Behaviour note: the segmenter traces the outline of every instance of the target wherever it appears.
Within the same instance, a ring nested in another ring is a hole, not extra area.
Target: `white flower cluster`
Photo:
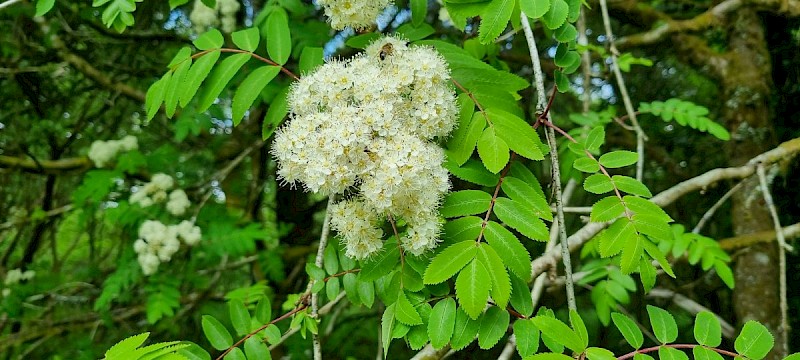
[[[177,189],[168,194],[167,193],[174,185],[174,180],[168,175],[162,173],[158,173],[153,175],[150,182],[145,184],[130,196],[129,201],[132,204],[137,204],[144,208],[167,200],[166,209],[173,215],[180,216],[184,214],[191,204],[185,192],[181,189]]]
[[[230,33],[236,30],[236,14],[239,10],[241,6],[237,0],[217,0],[215,9],[207,6],[200,0],[195,0],[194,6],[190,15],[190,19],[196,32],[200,33],[204,32],[210,27],[214,27],[220,25],[223,32]]]
[[[89,159],[94,163],[96,167],[103,167],[110,163],[120,152],[125,152],[138,149],[138,141],[136,137],[131,135],[129,135],[119,140],[111,140],[107,141],[97,140],[91,144],[88,154]]]
[[[341,30],[349,26],[356,30],[360,30],[368,27],[374,24],[377,17],[382,10],[392,3],[392,0],[318,0],[316,4],[323,5],[325,14],[329,20],[332,28]]]
[[[159,221],[151,220],[147,220],[139,227],[139,237],[134,244],[134,249],[138,256],[138,261],[145,275],[151,275],[156,271],[161,262],[168,262],[175,253],[180,249],[180,243],[179,239],[189,246],[193,246],[199,242],[201,238],[201,229],[192,222],[185,220],[177,225],[165,225]]]
[[[35,276],[35,271],[31,270],[27,270],[23,272],[21,269],[17,268],[8,271],[4,280],[4,285],[7,287],[2,290],[2,296],[6,297],[11,294],[11,289],[7,286],[15,285],[22,281],[27,281],[33,279]]]
[[[301,182],[307,190],[329,194],[339,194],[357,185],[360,194],[357,198],[339,203],[333,210],[332,225],[345,239],[348,256],[361,259],[369,256],[381,248],[382,231],[377,227],[382,217],[402,218],[408,225],[406,238],[400,240],[406,251],[419,254],[436,246],[441,224],[437,209],[443,195],[450,187],[447,171],[441,166],[445,157],[442,149],[432,142],[437,137],[446,136],[453,128],[457,115],[454,92],[449,86],[449,71],[446,63],[436,51],[427,47],[409,47],[403,39],[388,36],[371,44],[364,53],[346,61],[330,61],[296,83],[287,98],[294,118],[277,132],[272,150],[279,163],[278,175],[291,184]]]

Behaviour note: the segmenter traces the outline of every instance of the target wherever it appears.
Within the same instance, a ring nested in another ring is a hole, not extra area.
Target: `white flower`
[[[115,157],[119,149],[116,143],[97,140],[92,143],[89,150],[88,155],[89,159],[94,163],[96,167],[103,167],[110,163]]]
[[[183,215],[191,204],[185,192],[181,189],[173,190],[169,195],[169,200],[166,205],[167,210],[172,214],[176,216],[179,216]]]
[[[200,0],[195,0],[192,10],[189,17],[196,32],[200,33],[205,31],[207,28],[216,26],[219,22],[216,10],[207,6]]]
[[[366,28],[374,24],[376,19],[380,12],[392,2],[391,0],[319,0],[316,2],[324,7],[325,14],[329,19],[331,25],[334,29],[341,30],[348,26],[358,30]]]
[[[144,274],[148,276],[155,273],[160,263],[158,256],[152,253],[145,253],[139,255],[137,259],[141,267]]]
[[[177,233],[183,240],[187,245],[192,246],[198,244],[202,236],[201,229],[193,223],[187,220],[184,220],[176,226]]]
[[[174,184],[173,178],[168,175],[161,173],[155,173],[151,179],[151,183],[158,188],[162,190],[168,190],[172,188]]]
[[[410,47],[405,40],[397,37],[385,37],[369,45],[364,53],[345,61],[330,61],[294,84],[287,98],[293,118],[276,133],[272,153],[279,162],[278,175],[283,181],[294,185],[299,182],[307,190],[324,194],[338,194],[357,189],[354,199],[342,202],[333,208],[332,227],[343,237],[348,256],[363,259],[381,249],[383,234],[379,224],[387,215],[408,222],[407,239],[400,241],[406,250],[418,254],[436,246],[440,227],[437,210],[443,196],[449,189],[448,172],[441,166],[445,159],[444,152],[431,140],[449,135],[455,125],[458,112],[446,62],[434,49],[426,47]],[[321,1],[322,6],[336,1]]]
[[[138,140],[135,136],[129,135],[119,140],[120,149],[123,151],[128,151],[137,150],[138,148]]]
[[[21,269],[17,268],[10,270],[6,273],[5,282],[4,280],[5,285],[11,285],[19,283],[19,282],[22,278],[22,273]]]

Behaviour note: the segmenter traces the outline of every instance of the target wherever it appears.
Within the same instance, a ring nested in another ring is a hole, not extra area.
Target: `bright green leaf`
[[[427,328],[429,338],[432,346],[436,349],[441,349],[449,342],[453,334],[456,316],[456,302],[451,298],[445,298],[436,303],[431,312]]]
[[[485,9],[482,14],[479,29],[479,39],[481,43],[488,44],[495,40],[503,31],[506,28],[512,14],[516,1],[517,0],[492,0]]]
[[[55,0],[37,0],[35,8],[36,8],[34,16],[38,17],[44,15],[51,10],[55,3]]]
[[[501,258],[506,266],[519,277],[523,279],[527,279],[531,277],[532,272],[530,255],[523,245],[515,235],[494,221],[490,221],[487,225],[484,235],[489,245],[492,246]]]
[[[479,319],[471,319],[469,315],[465,312],[463,308],[458,308],[456,312],[456,318],[453,333],[451,340],[451,347],[457,351],[463,349],[473,341],[477,335],[481,323]]]
[[[561,321],[553,317],[539,315],[532,319],[536,326],[542,333],[544,335],[548,336],[557,342],[574,351],[580,353],[584,351],[585,347],[581,338],[574,330]]]
[[[509,301],[512,289],[509,275],[501,259],[492,247],[484,245],[479,247],[477,257],[484,267],[488,270],[488,274],[491,279],[491,296],[495,303],[500,308],[505,309]]]
[[[492,196],[484,191],[478,190],[462,190],[447,194],[439,212],[446,218],[451,218],[469,215],[484,213],[490,209]]]
[[[761,360],[767,355],[774,345],[774,339],[772,335],[765,326],[755,321],[751,320],[746,322],[740,333],[734,343],[735,350],[741,355],[753,360]]]
[[[456,280],[456,295],[461,306],[468,315],[473,319],[477,319],[483,311],[488,299],[491,285],[491,281],[487,273],[487,269],[476,259],[473,259],[459,274]]]
[[[612,321],[628,343],[635,349],[639,349],[642,347],[644,339],[641,331],[633,320],[622,314],[615,312],[611,314]]]
[[[231,36],[234,44],[242,50],[253,52],[257,49],[259,42],[260,38],[260,34],[258,28],[250,28],[238,31],[232,33]]]
[[[662,344],[669,344],[677,339],[678,333],[677,325],[672,315],[667,311],[657,307],[649,305],[646,306],[649,316],[651,325],[653,329],[653,333]]]
[[[694,360],[723,360],[724,358],[718,353],[702,346],[697,346],[692,349]],[[788,359],[783,360],[789,360]]]
[[[292,45],[290,31],[288,23],[288,16],[284,10],[280,9],[278,10],[273,10],[267,18],[266,23],[266,32],[265,36],[267,40],[267,50],[269,55],[272,60],[281,65],[285,64],[288,60],[291,54]]]
[[[698,344],[710,347],[718,347],[721,343],[721,326],[718,318],[714,314],[709,311],[701,311],[696,315],[696,319],[694,327],[694,335]]]
[[[498,197],[495,202],[494,211],[499,220],[518,231],[523,235],[531,239],[545,242],[549,240],[549,232],[547,227],[544,222],[534,215],[529,208],[516,201],[503,197]]]
[[[532,19],[537,19],[541,17],[549,11],[551,4],[551,0],[523,0],[519,2],[520,8],[526,15]]]
[[[505,141],[496,135],[495,129],[492,127],[488,127],[483,132],[477,143],[477,147],[479,155],[485,167],[493,173],[498,173],[504,168],[510,159],[509,148]]]
[[[231,335],[221,322],[212,316],[208,315],[203,315],[202,318],[201,323],[204,334],[214,348],[218,350],[224,350],[233,345],[233,340]]]
[[[218,50],[205,54],[194,62],[185,78],[185,84],[180,94],[180,107],[186,107],[199,90],[200,86],[207,78],[222,53]]]
[[[250,59],[251,54],[241,53],[230,56],[221,62],[210,76],[205,91],[201,97],[198,107],[198,111],[202,112],[206,110],[211,106],[233,77],[246,62]]]
[[[250,329],[251,322],[251,318],[248,310],[242,301],[237,299],[233,299],[228,302],[230,319],[233,326],[236,331],[236,334],[240,336],[249,333]]]
[[[601,165],[607,168],[618,168],[627,166],[635,164],[638,160],[638,154],[635,152],[624,150],[619,150],[617,151],[613,151],[602,155],[599,159]]]
[[[201,35],[192,42],[198,50],[206,50],[217,49],[221,48],[224,43],[224,38],[222,34],[219,30],[213,28]]]
[[[424,284],[435,284],[443,282],[455,275],[460,270],[476,257],[477,251],[476,242],[472,240],[467,240],[450,246],[435,257],[431,262],[425,272],[424,279]]]
[[[274,66],[262,66],[250,73],[240,85],[235,94],[232,101],[232,120],[234,125],[238,125],[244,116],[245,112],[251,107],[253,103],[258,97],[263,89],[280,71],[280,67]]]
[[[584,181],[584,189],[589,192],[596,194],[603,194],[614,190],[614,185],[611,180],[606,175],[602,174],[594,174],[587,177]]]
[[[503,308],[492,306],[486,312],[482,318],[481,321],[478,334],[478,341],[480,349],[489,349],[495,346],[500,339],[505,335],[510,322],[510,314]]]
[[[519,319],[514,322],[513,329],[516,340],[516,347],[519,355],[523,357],[531,355],[538,351],[539,343],[539,331],[538,329],[531,319]]]
[[[548,29],[553,30],[557,29],[563,25],[566,21],[569,14],[569,7],[565,0],[551,0],[551,6],[547,13],[542,16],[542,20],[545,25]]]
[[[625,212],[625,207],[620,200],[620,199],[615,196],[608,196],[595,203],[592,207],[590,217],[592,222],[604,222],[613,220]]]
[[[407,297],[404,292],[400,292],[396,303],[395,314],[397,320],[402,323],[411,326],[415,325],[419,325],[423,323],[422,319],[420,315],[411,303]]]

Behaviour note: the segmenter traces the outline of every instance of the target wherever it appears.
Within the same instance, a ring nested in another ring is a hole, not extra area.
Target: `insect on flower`
[[[390,43],[388,42],[382,46],[379,55],[380,60],[385,60],[388,56],[392,55],[394,51],[394,46]]]

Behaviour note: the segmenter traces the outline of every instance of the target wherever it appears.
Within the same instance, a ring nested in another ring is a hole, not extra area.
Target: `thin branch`
[[[34,159],[30,157],[17,157],[4,155],[0,155],[0,168],[22,169],[23,171],[40,174],[57,174],[65,172],[89,169],[92,165],[90,161],[87,157],[82,157],[66,158],[54,160]]]
[[[683,295],[667,289],[661,288],[656,288],[647,293],[647,297],[669,299],[677,306],[694,315],[702,311],[711,311],[707,308],[693,300]],[[727,321],[717,314],[712,312],[719,322],[720,322],[722,334],[726,339],[734,340],[736,336],[736,328],[727,322]]]
[[[600,0],[601,10],[604,25],[610,48],[611,57],[612,63],[611,67],[616,79],[626,112],[636,133],[637,139],[637,150],[638,158],[636,172],[636,179],[642,182],[644,167],[644,144],[646,137],[636,117],[636,112],[633,107],[632,102],[628,93],[627,88],[618,63],[618,51],[616,47],[613,33],[611,27],[607,4],[606,0]]]
[[[0,4],[0,9],[2,9],[12,5],[21,1],[23,0],[8,0]]]
[[[738,183],[733,187],[726,192],[714,205],[706,211],[702,217],[698,222],[692,231],[692,233],[697,234],[702,230],[706,223],[708,221],[712,218],[718,208],[722,206],[733,194],[741,188],[744,183],[743,181]]]
[[[557,220],[560,225],[559,229],[562,254],[562,259],[565,269],[565,274],[567,279],[566,286],[567,299],[569,308],[573,310],[577,310],[574,289],[574,285],[572,281],[572,270],[566,233],[562,199],[562,193],[558,154],[558,150],[555,138],[555,132],[552,127],[547,127],[546,131],[552,166],[552,173],[553,177],[552,181],[555,192],[555,196],[557,212]],[[550,122],[550,112],[545,110],[546,101],[545,96],[544,79],[537,48],[527,15],[523,12],[520,13],[521,22],[531,57],[534,74],[534,81],[538,95],[537,106],[537,111],[543,114],[548,122]]]
[[[750,246],[757,243],[775,241],[777,238],[776,232],[772,230],[757,232],[719,240],[720,248],[724,250],[732,250],[738,248]],[[800,223],[796,223],[789,226],[783,227],[781,231],[786,239],[791,239],[800,237]]]
[[[327,243],[330,230],[330,224],[332,213],[330,210],[334,204],[335,196],[331,195],[329,197],[325,216],[319,241],[319,244],[315,261],[315,265],[319,268],[322,268],[323,264],[324,253]],[[322,360],[322,351],[320,339],[318,334],[312,334],[314,360]],[[311,298],[311,317],[316,321],[319,315],[318,298],[318,293],[312,293]],[[315,280],[311,279],[309,282],[309,287],[313,286]]]
[[[339,295],[334,299],[329,302],[318,310],[318,315],[323,316],[327,314],[332,310],[335,305],[345,297],[346,293],[345,291],[341,291]],[[290,328],[278,341],[274,343],[269,346],[269,350],[271,351],[275,349],[287,339],[296,333],[301,328]]]
[[[786,265],[786,253],[787,247],[777,211],[767,181],[765,168],[763,164],[758,164],[757,169],[758,176],[762,193],[772,218],[778,244],[779,248],[779,291],[781,316],[780,323],[783,333],[780,344],[778,344],[781,348],[782,353],[789,354],[788,339],[789,335],[788,312]]]

